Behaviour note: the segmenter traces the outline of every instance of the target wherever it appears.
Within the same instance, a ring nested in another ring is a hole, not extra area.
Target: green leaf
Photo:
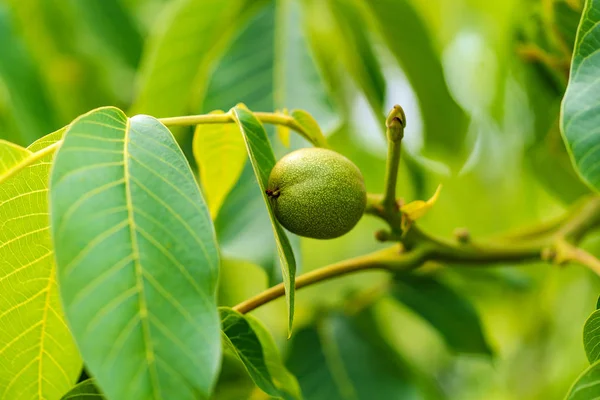
[[[0,4],[0,43],[2,43],[2,55],[0,59],[0,78],[6,87],[11,99],[10,103],[20,132],[16,135],[12,135],[9,139],[16,141],[23,145],[30,143],[45,133],[54,130],[58,125],[55,119],[54,111],[39,71],[21,39],[16,33],[5,4]]]
[[[141,34],[136,26],[135,22],[124,5],[122,0],[88,0],[84,1],[76,0],[71,0],[71,3],[80,19],[84,22],[84,25],[94,33],[94,37],[105,47],[118,57],[125,63],[131,67],[136,68],[140,60],[143,41]]]
[[[88,379],[84,381],[79,383],[61,398],[61,400],[104,400],[105,398],[95,384],[95,379]]]
[[[50,166],[55,146],[47,147],[60,139],[64,130],[60,130],[41,139],[26,149],[0,140],[0,294],[0,359],[11,362],[0,362],[0,399],[20,398],[57,399],[75,383],[81,369],[81,360],[64,318],[55,277],[55,267],[50,234],[47,197]]]
[[[572,49],[575,43],[577,30],[581,14],[581,7],[583,4],[583,0],[580,4],[569,0],[561,0],[553,2],[553,10],[552,14],[555,21],[555,28],[560,35],[562,40],[561,45],[564,45],[568,49]]]
[[[305,398],[312,400],[344,400],[393,399],[414,400],[422,398],[404,362],[378,340],[370,340],[353,320],[338,314],[333,314],[317,322],[317,326],[304,328],[295,333],[292,340],[288,361],[288,368],[297,377]]]
[[[240,106],[236,106],[232,111],[238,125],[243,135],[246,145],[251,163],[253,168],[266,206],[268,210],[276,241],[282,271],[283,281],[285,287],[287,308],[288,308],[288,331],[291,333],[294,312],[296,264],[292,248],[289,239],[280,224],[276,219],[265,191],[268,185],[269,175],[276,162],[274,155],[264,128],[258,119],[248,110]]]
[[[159,117],[179,115],[187,110],[195,87],[194,82],[203,82],[216,56],[227,44],[240,23],[257,3],[249,0],[184,0],[171,3],[162,22],[163,28],[151,39],[143,56],[141,70],[142,77],[139,93],[133,107],[135,113],[145,113]],[[230,108],[228,106],[211,108],[215,109]]]
[[[591,364],[599,360],[600,360],[600,310],[596,310],[596,311],[592,313],[585,323],[583,333],[583,338],[584,346],[586,353],[588,359]]]
[[[386,85],[380,64],[371,46],[365,27],[365,22],[361,16],[361,11],[353,1],[335,0],[308,0],[303,3],[306,13],[305,24],[308,36],[315,55],[329,82],[330,87],[339,88],[342,84],[338,76],[340,67],[346,70],[364,94],[371,108],[376,116],[383,115]]]
[[[259,321],[250,316],[245,316],[229,308],[222,307],[220,309],[225,346],[235,354],[243,364],[258,387],[271,396],[287,399],[297,399],[301,398],[297,381],[284,367],[275,344],[270,334]]]
[[[478,353],[491,354],[491,350],[484,335],[480,320],[476,310],[468,300],[436,279],[428,276],[408,275],[398,275],[391,290],[392,296],[397,300],[405,305],[432,325],[442,336],[448,345],[457,352],[468,353]]]
[[[112,61],[98,52],[95,45],[90,45],[86,36],[79,30],[87,28],[70,4],[79,0],[63,1],[33,0],[24,1],[18,0],[7,0],[2,3],[9,4],[13,20],[19,28],[18,33],[29,52],[35,68],[39,71],[44,91],[40,92],[30,87],[18,95],[35,93],[37,96],[26,96],[30,99],[48,97],[52,107],[52,115],[46,116],[40,112],[34,117],[44,119],[45,124],[51,124],[47,130],[27,132],[36,138],[71,121],[74,115],[78,115],[100,104],[114,104],[118,98],[129,102],[130,94],[123,95],[133,83],[120,75],[110,77],[118,80],[118,87],[109,87],[107,80],[114,70]],[[19,69],[19,73],[24,73],[27,66],[15,63],[11,67]],[[32,122],[25,120],[19,122],[26,123]]]
[[[464,111],[455,101],[450,93],[445,80],[442,65],[427,28],[425,24],[408,0],[379,0],[364,2],[366,8],[370,9],[375,21],[375,25],[381,33],[389,49],[398,61],[417,95],[424,126],[424,152],[431,154],[454,158],[467,155],[465,143],[467,132],[468,119]]]
[[[215,219],[226,197],[234,186],[242,173],[246,160],[246,155],[244,141],[235,125],[231,124],[201,124],[196,127],[193,140],[193,150],[194,156],[199,166],[201,182],[205,190],[206,198],[212,218]],[[222,111],[216,111],[212,113],[222,114]]]
[[[239,103],[243,103],[253,110],[267,110],[300,108],[308,110],[323,127],[330,128],[336,124],[337,120],[322,80],[317,71],[301,29],[300,17],[301,11],[296,0],[271,1],[258,12],[239,33],[213,72],[202,105],[202,110],[228,109]]]
[[[587,0],[582,16],[577,35],[571,68],[569,83],[562,103],[561,122],[562,134],[576,168],[583,180],[594,189],[600,190],[600,82],[597,78],[600,73],[600,0]]]
[[[600,398],[600,360],[586,369],[577,379],[571,388],[565,400],[588,400]]]
[[[108,398],[168,398],[187,399],[208,398],[217,377],[221,354],[219,320],[215,298],[219,259],[211,221],[205,204],[188,163],[169,130],[153,117],[139,115],[129,119],[121,110],[109,107],[94,110],[76,119],[68,128],[62,146],[56,156],[50,184],[51,224],[57,263],[59,286],[68,321],[87,366]]]

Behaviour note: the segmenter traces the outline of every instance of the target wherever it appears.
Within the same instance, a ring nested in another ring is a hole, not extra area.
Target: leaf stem
[[[158,120],[166,126],[193,126],[203,124],[211,124],[236,123],[231,113],[223,114],[206,114],[185,116],[162,118]],[[254,114],[262,123],[285,126],[299,133],[304,138],[311,143],[317,146],[323,146],[319,143],[315,143],[314,139],[299,125],[293,117],[281,113],[261,112],[254,112]]]

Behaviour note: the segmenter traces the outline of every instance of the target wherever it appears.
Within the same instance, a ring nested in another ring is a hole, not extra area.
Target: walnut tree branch
[[[592,231],[600,228],[600,197],[594,196],[582,200],[555,223],[544,224],[544,229],[531,229],[519,240],[510,240],[516,236],[512,234],[506,238],[500,237],[487,241],[462,243],[435,237],[414,226],[408,231],[403,240],[403,245],[396,245],[387,249],[337,263],[298,276],[296,280],[296,289],[355,272],[374,270],[385,270],[393,273],[415,269],[430,261],[458,267],[479,266],[490,266],[506,263],[526,263],[544,261],[560,263],[571,261],[583,264],[600,275],[600,261],[590,254],[576,247],[579,242]],[[258,307],[284,295],[284,285],[279,284],[235,306],[234,309],[242,313],[247,313]],[[372,201],[365,212],[387,221],[386,214],[379,205],[377,196],[369,196]]]

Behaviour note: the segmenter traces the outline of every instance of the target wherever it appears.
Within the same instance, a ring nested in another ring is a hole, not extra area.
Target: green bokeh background
[[[179,95],[182,115],[229,108],[242,101],[255,112],[298,107],[307,108],[320,123],[334,149],[353,160],[363,172],[369,192],[382,192],[386,152],[382,123],[386,110],[396,103],[403,105],[408,120],[398,194],[407,201],[429,198],[440,182],[444,186],[436,206],[420,223],[427,230],[449,238],[456,227],[467,227],[475,238],[551,219],[588,191],[574,174],[557,129],[559,106],[566,84],[566,71],[582,4],[576,0],[393,0],[367,2],[348,0],[209,1],[189,0],[0,0],[0,138],[24,145],[71,122],[75,117],[96,107],[110,105],[159,117],[174,116],[151,100],[140,101],[149,68],[170,61],[154,57],[157,43],[173,23],[192,32],[197,21],[210,20],[210,15],[191,15],[177,22],[172,17],[187,3],[199,3],[196,9],[222,17],[218,10],[243,4],[235,20],[222,21],[211,37],[182,37],[173,43],[181,48],[180,59],[170,58],[171,74],[159,83],[165,87],[177,87],[177,67],[191,70],[195,76]],[[364,304],[365,294],[389,280],[383,272],[350,276],[302,290],[297,294],[295,330],[305,341],[287,342],[284,302],[279,300],[258,310],[254,314],[268,325],[285,354],[301,357],[301,344],[310,343],[314,323],[346,330],[339,313],[353,321],[368,317],[374,337],[361,336],[361,341],[385,342],[425,388],[416,398],[481,399],[560,399],[587,364],[582,343],[582,325],[595,306],[600,284],[591,272],[577,266],[563,268],[547,265],[438,269],[438,278],[471,301],[478,312],[494,356],[455,354],[421,317],[388,296],[377,296]],[[251,169],[248,165],[215,223],[225,261],[221,278],[220,303],[230,306],[280,280],[272,231]],[[350,234],[330,242],[292,237],[301,273],[382,247],[372,235],[382,224],[366,216]],[[234,361],[226,361],[216,399],[261,398]],[[193,65],[186,57],[186,40],[211,40],[216,43]],[[187,155],[191,155],[191,128],[173,131]],[[269,127],[277,156],[288,152]],[[600,238],[590,238],[584,245],[593,252],[600,251]],[[390,17],[377,19],[377,7],[388,7]],[[292,137],[292,148],[307,146],[300,138]],[[373,386],[373,399],[381,398]]]

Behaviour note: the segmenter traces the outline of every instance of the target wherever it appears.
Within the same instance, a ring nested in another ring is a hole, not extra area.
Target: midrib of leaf
[[[43,381],[42,377],[43,367],[44,347],[44,343],[46,335],[45,333],[46,329],[48,313],[50,296],[50,290],[51,286],[54,281],[53,277],[55,273],[54,262],[50,271],[50,275],[48,279],[48,284],[45,289],[45,296],[42,319],[40,338],[40,350],[38,358],[38,395],[40,399],[44,398],[42,391],[42,386]]]
[[[142,325],[144,340],[145,354],[149,369],[149,373],[151,384],[153,388],[153,394],[156,399],[160,393],[156,365],[154,361],[154,351],[152,343],[148,318],[148,310],[144,293],[143,272],[140,260],[140,254],[137,239],[137,235],[131,193],[131,181],[129,169],[130,156],[128,151],[130,127],[130,119],[127,117],[123,147],[124,165],[124,180],[127,212],[128,218],[133,261],[135,266],[136,280],[140,310],[139,311],[140,321]]]
[[[46,147],[34,153],[31,153],[31,156],[23,160],[13,167],[8,169],[5,173],[0,176],[0,184],[9,179],[9,178],[22,171],[47,155],[55,152],[59,148],[63,141],[58,141],[53,144]]]

